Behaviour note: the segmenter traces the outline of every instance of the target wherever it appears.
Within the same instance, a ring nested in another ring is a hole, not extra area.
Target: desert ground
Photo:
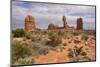
[[[23,34],[23,36],[15,36],[15,33],[12,33],[12,63],[17,65],[18,64],[40,64],[55,63],[72,62],[89,61],[95,61],[96,59],[95,51],[96,43],[95,31],[81,31],[71,32],[64,30],[37,30],[33,32],[25,32],[20,34]],[[19,35],[18,33],[17,35]]]

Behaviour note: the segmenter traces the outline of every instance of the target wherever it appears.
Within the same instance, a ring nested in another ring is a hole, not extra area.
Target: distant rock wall
[[[48,29],[52,30],[57,29],[65,29],[67,31],[80,31],[78,30],[82,31],[83,29],[83,19],[82,18],[78,18],[77,20],[77,24],[76,28],[72,27],[70,27],[67,23],[66,17],[64,16],[62,17],[63,25],[62,27],[56,26],[58,25],[50,24],[48,25]]]
[[[53,30],[54,29],[58,29],[58,26],[57,26],[53,24],[49,24],[48,27],[48,29]]]
[[[63,26],[61,27],[57,26],[59,25],[50,24],[49,23],[48,28],[49,30],[58,29],[67,29],[68,26],[66,21],[66,17],[64,15],[62,18],[63,22]]]
[[[62,16],[63,26],[60,27],[60,26],[53,24],[49,24],[48,26],[48,30],[62,29],[65,29],[67,31],[74,31],[81,30],[82,32],[83,28],[83,19],[82,18],[78,18],[76,24],[77,22],[77,24],[76,28],[72,27],[70,27],[67,23],[66,17],[64,16]],[[25,25],[24,26],[26,31],[34,31],[36,29],[35,22],[35,18],[33,16],[29,15],[27,17],[26,15],[25,21]]]

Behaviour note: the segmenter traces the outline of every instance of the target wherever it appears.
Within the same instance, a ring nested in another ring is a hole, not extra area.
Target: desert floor
[[[96,59],[96,52],[95,54],[96,46],[96,41],[95,32],[93,33],[89,32],[91,33],[85,32],[73,32],[57,31],[44,31],[44,30],[42,31],[38,30],[40,31],[36,31],[32,33],[25,33],[28,34],[23,37],[12,37],[12,58],[13,64],[40,64],[55,63],[72,62],[89,61],[95,61]],[[28,57],[28,61],[27,59]]]
[[[63,42],[60,46],[60,47],[55,50],[50,50],[48,54],[44,55],[40,55],[34,56],[33,57],[35,60],[37,64],[41,64],[52,63],[59,63],[66,62],[70,62],[70,58],[68,56],[68,49],[70,48],[74,49],[75,45],[76,46],[79,48],[83,47],[83,49],[81,49],[87,53],[87,57],[91,59],[91,60],[95,60],[95,40],[90,39],[92,38],[92,36],[88,36],[91,38],[87,39],[89,40],[85,42],[81,40],[78,40],[81,42],[77,44],[76,45],[73,41],[75,40],[70,38],[71,39],[62,39]],[[84,59],[81,61],[87,61],[89,60],[84,60]],[[77,37],[80,38],[80,36]],[[64,44],[66,45],[63,45]]]

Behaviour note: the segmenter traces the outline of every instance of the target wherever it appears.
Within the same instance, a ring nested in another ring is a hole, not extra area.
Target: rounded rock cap
[[[34,17],[30,15],[28,15],[27,17],[26,15],[25,22],[33,22],[34,21]]]

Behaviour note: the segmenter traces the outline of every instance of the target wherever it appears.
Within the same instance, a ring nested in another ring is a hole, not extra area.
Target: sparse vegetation
[[[27,39],[31,39],[32,32],[27,32],[26,31],[25,36]]]
[[[26,64],[24,65],[30,64],[34,64],[35,62],[35,60],[30,57],[24,57],[26,58],[22,58],[18,59],[18,63],[23,65]]]
[[[86,40],[85,41],[88,39],[88,35],[85,33],[80,34],[82,35],[82,40]]]
[[[76,36],[80,35],[80,32],[72,32],[73,35]]]
[[[17,29],[13,31],[13,36],[14,34],[12,42],[12,63],[14,64],[18,63],[19,64],[34,64],[35,62],[35,60],[31,57],[37,56],[44,55],[42,56],[47,56],[50,52],[51,51],[58,52],[62,52],[66,50],[66,47],[68,50],[69,48],[67,57],[70,59],[69,62],[86,61],[90,61],[92,59],[87,56],[87,52],[85,52],[81,46],[81,48],[77,47],[71,48],[68,46],[74,44],[72,43],[77,44],[82,44],[82,41],[85,41],[86,42],[88,38],[88,34],[89,35],[87,31],[87,33],[83,32],[70,32],[63,30],[44,30],[38,29],[33,32],[27,32],[22,29]],[[79,42],[78,39],[76,37],[78,36],[81,35],[81,39]],[[20,38],[24,38],[20,41],[16,39],[20,37]],[[62,40],[67,40],[63,42]]]
[[[13,35],[13,37],[24,37],[25,36],[25,32],[24,29],[18,29],[20,28],[17,29],[12,31]]]
[[[41,55],[45,55],[49,53],[49,52],[48,48],[40,48],[39,51],[40,56]]]
[[[39,41],[43,38],[40,38],[43,36],[39,35],[34,35],[34,33],[31,37],[31,39],[33,42],[35,41]]]
[[[63,46],[67,46],[67,43],[63,43]]]
[[[46,44],[53,47],[59,46],[60,43],[61,45],[62,40],[61,42],[61,37],[60,39],[58,35],[51,35],[49,38],[49,42],[48,40]]]
[[[23,44],[19,42],[14,42],[12,45],[12,50],[13,48],[12,53],[12,58],[13,62],[12,60],[13,64],[15,62],[20,58],[22,58],[32,55],[32,50],[29,48],[31,47],[24,43],[25,44]]]

